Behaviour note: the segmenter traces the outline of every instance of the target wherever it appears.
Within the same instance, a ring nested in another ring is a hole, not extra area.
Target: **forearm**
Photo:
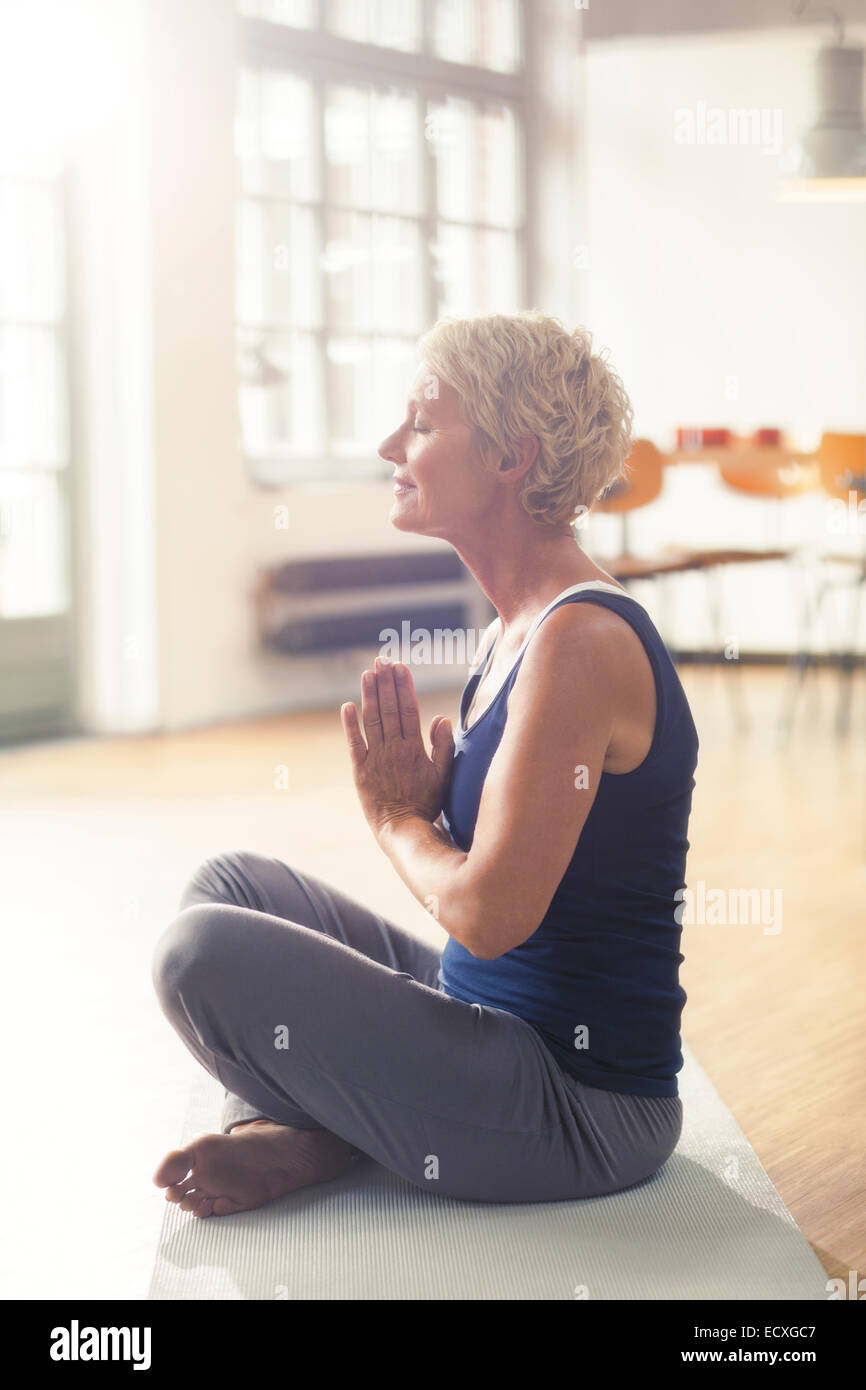
[[[401,878],[416,898],[434,917],[448,934],[471,951],[473,944],[473,920],[471,886],[468,865],[469,855],[454,845],[444,828],[417,815],[407,815],[391,819],[377,836],[378,842]]]

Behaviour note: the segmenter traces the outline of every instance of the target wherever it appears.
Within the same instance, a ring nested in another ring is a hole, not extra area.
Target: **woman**
[[[428,1191],[478,1202],[558,1201],[610,1193],[650,1177],[672,1153],[680,1134],[680,1018],[678,892],[683,886],[697,737],[685,697],[665,648],[643,608],[579,549],[572,523],[621,472],[630,447],[631,407],[620,383],[584,333],[534,312],[439,321],[421,342],[422,359],[401,424],[379,449],[395,470],[394,527],[450,542],[498,610],[462,697],[456,736],[448,718],[434,718],[426,754],[410,670],[380,659],[362,676],[360,707],[344,704],[341,716],[360,804],[378,845],[418,900],[432,911],[450,938],[441,954],[299,867],[251,853],[225,853],[203,864],[185,892],[180,915],[158,944],[153,973],[163,1008],[191,1052],[227,1090],[222,1130],[166,1157],[153,1180],[180,1206],[202,1218],[250,1209],[305,1185],[335,1178],[362,1152]]]

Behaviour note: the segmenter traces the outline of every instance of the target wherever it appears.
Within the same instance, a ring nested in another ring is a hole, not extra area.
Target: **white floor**
[[[172,1205],[167,1212],[150,1296],[156,1300],[592,1300],[698,1300],[827,1301],[828,1276],[730,1112],[686,1044],[679,1088],[684,1108],[683,1132],[675,1154],[649,1182],[602,1198],[544,1204],[489,1204],[450,1200],[401,1179],[370,1160],[357,1160],[350,1173],[318,1190],[308,1189],[227,1222],[202,1222]],[[196,1082],[187,1121],[188,1140],[218,1124],[223,1090],[204,1074]]]
[[[197,1068],[159,1010],[149,977],[153,943],[176,911],[181,888],[199,861],[220,849],[252,848],[298,863],[441,946],[445,936],[405,887],[376,846],[357,806],[344,749],[334,734],[335,719],[300,716],[247,728],[241,738],[228,729],[165,740],[128,740],[125,745],[52,745],[0,755],[0,916],[3,974],[0,1022],[5,1073],[6,1141],[0,1150],[0,1180],[5,1198],[0,1237],[0,1298],[142,1298],[148,1293],[165,1205],[151,1177],[163,1154],[178,1145]],[[822,714],[826,760],[818,804],[830,805],[837,776],[848,823],[859,813],[860,743],[850,742],[840,762],[825,699]],[[828,1248],[856,1247],[843,1218]],[[290,764],[289,789],[275,790],[274,765]],[[775,683],[771,683],[771,706],[756,704],[766,727],[777,705]],[[731,726],[720,680],[718,693],[720,729]],[[789,757],[782,786],[803,789]],[[708,740],[705,758],[717,772],[722,754]],[[813,752],[809,722],[803,722],[805,766]],[[437,699],[436,709],[453,713],[455,700]],[[862,704],[855,704],[855,728],[862,729]]]
[[[152,1173],[165,1151],[178,1145],[196,1066],[166,1021],[155,1000],[149,975],[152,944],[173,915],[184,882],[201,858],[225,848],[254,848],[299,862],[409,925],[438,933],[376,849],[361,816],[335,813],[332,787],[301,797],[278,793],[197,796],[188,800],[132,794],[4,797],[0,819],[0,898],[3,920],[3,988],[2,1011],[6,1130],[0,1166],[4,1205],[0,1259],[0,1296],[7,1298],[141,1298],[148,1292],[164,1207],[164,1197],[152,1184]]]

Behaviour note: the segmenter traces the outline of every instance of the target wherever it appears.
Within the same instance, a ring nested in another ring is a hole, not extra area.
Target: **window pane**
[[[0,618],[21,618],[62,612],[68,605],[66,585],[66,540],[63,521],[65,511],[60,479],[52,473],[0,469]]]
[[[430,103],[425,128],[434,152],[436,167],[436,195],[439,214],[449,219],[470,221],[473,216],[475,201],[473,184],[474,158],[474,126],[472,103],[455,98],[442,102]]]
[[[67,443],[65,386],[59,345],[54,330],[39,328],[0,327],[0,468],[19,468],[28,466],[61,467],[66,463]]]
[[[435,156],[438,211],[442,217],[452,220],[485,222],[500,226],[515,226],[521,201],[516,121],[512,108],[500,103],[479,106],[465,100],[449,99],[430,103],[425,126]]]
[[[395,93],[372,93],[372,201],[375,208],[412,213],[419,211],[418,109],[416,97]]]
[[[475,34],[477,19],[477,0],[433,0],[433,40],[434,52],[440,57],[456,62],[468,63],[472,61],[476,47]]]
[[[66,499],[58,472],[66,466],[68,455],[66,386],[62,341],[60,331],[65,299],[64,245],[58,184],[33,177],[0,180],[0,618],[19,618],[60,613],[67,609]]]
[[[378,444],[396,427],[395,402],[404,402],[408,383],[417,364],[417,348],[414,340],[345,338],[332,340],[328,348],[330,404],[330,449],[335,458],[364,460],[370,465],[365,471],[379,475],[387,470],[377,455]]]
[[[296,27],[314,27],[316,23],[316,0],[238,0],[238,11],[246,17],[263,19]]]
[[[258,333],[241,331],[239,345],[240,407],[242,440],[245,453],[252,459],[290,460],[295,457],[320,453],[324,444],[318,427],[323,413],[319,358],[315,336],[298,333]]]
[[[339,332],[374,329],[408,334],[422,330],[420,299],[421,265],[419,230],[417,224],[403,219],[358,213],[335,211],[329,217],[330,233],[325,260],[325,266],[329,292],[330,324]]]
[[[330,199],[344,205],[369,206],[371,201],[370,142],[368,99],[364,91],[348,88],[330,88],[328,92],[325,119],[326,156],[328,164],[328,195]]]
[[[356,40],[408,51],[419,51],[421,43],[421,0],[328,0],[327,11],[328,26],[335,34]]]
[[[283,324],[311,328],[321,326],[321,314],[317,219],[315,213],[306,207],[285,203],[245,201],[239,207],[237,242],[238,285],[237,290],[238,317],[243,324]]]
[[[314,200],[319,196],[319,177],[315,131],[314,89],[311,83],[291,74],[266,72],[260,73],[247,70],[240,73],[236,127],[236,151],[241,167],[241,184],[244,191],[250,193],[265,193],[304,200]]]
[[[467,63],[506,72],[516,71],[520,63],[519,0],[433,0],[433,44],[436,55],[454,62]]]
[[[63,246],[56,188],[34,181],[0,180],[0,319],[30,322],[57,323],[62,316],[64,291]]]
[[[436,266],[435,275],[440,288],[439,313],[460,315],[490,312],[516,313],[522,306],[522,287],[518,270],[517,238],[513,233],[440,225],[434,250]]]
[[[383,93],[355,87],[328,87],[325,117],[325,132],[328,167],[328,199],[338,205],[412,214],[419,210],[419,192],[417,130],[417,102],[415,96],[395,92]]]
[[[477,220],[498,226],[514,227],[518,220],[518,209],[522,202],[519,180],[520,162],[518,152],[516,122],[513,111],[505,105],[491,106],[478,110],[476,118],[476,184],[477,192],[476,215]]]
[[[523,308],[518,229],[523,217],[518,123],[513,108],[499,99],[445,97],[428,104],[422,128],[422,95],[398,85],[386,88],[365,79],[314,82],[288,71],[245,72],[240,80],[237,127],[242,193],[238,215],[238,308],[243,442],[254,476],[264,482],[311,476],[343,459],[354,471],[382,474],[376,446],[394,428],[393,411],[417,363],[417,336],[425,327],[429,310],[462,314]],[[430,14],[457,61],[485,62],[506,70],[516,67],[516,2],[483,0],[452,6],[430,0]],[[326,0],[320,11],[330,32],[360,41],[419,51],[423,5],[414,0]],[[430,208],[421,155],[426,135],[435,162],[434,206]],[[437,281],[437,303],[427,302],[431,270]],[[427,215],[437,218],[433,245]],[[319,167],[319,140],[324,139],[324,168]]]

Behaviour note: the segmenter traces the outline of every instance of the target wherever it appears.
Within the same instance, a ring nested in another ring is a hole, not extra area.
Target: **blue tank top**
[[[676,1096],[682,1063],[680,1021],[686,994],[679,984],[681,927],[675,914],[685,882],[687,834],[698,748],[697,733],[681,683],[662,640],[643,606],[613,585],[592,581],[566,589],[537,616],[502,687],[467,731],[463,717],[494,649],[464,687],[443,821],[457,845],[466,852],[471,846],[485,777],[506,725],[508,698],[532,634],[548,614],[565,602],[593,602],[613,611],[629,623],[644,645],[654,674],[657,706],[653,739],[647,756],[635,771],[618,775],[604,773],[572,858],[541,924],[526,941],[492,961],[477,958],[451,937],[440,959],[439,984],[448,995],[512,1012],[532,1025],[564,1071],[591,1087],[631,1094]]]

